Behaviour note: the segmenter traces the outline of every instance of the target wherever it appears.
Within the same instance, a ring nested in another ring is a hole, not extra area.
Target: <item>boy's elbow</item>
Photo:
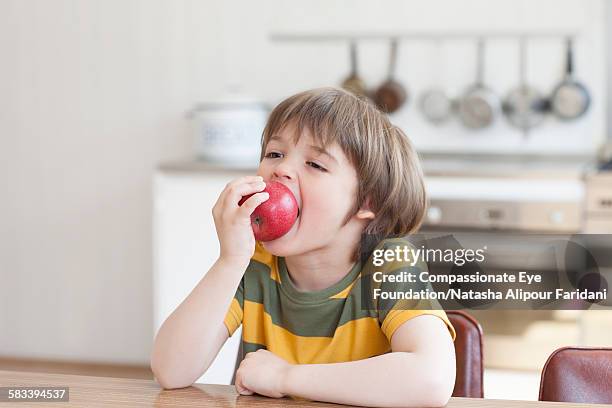
[[[450,399],[453,390],[447,387],[446,383],[440,382],[434,382],[430,388],[428,388],[430,391],[428,396],[424,402],[424,406],[429,407],[442,407],[446,406]]]
[[[187,387],[192,385],[193,381],[182,379],[172,373],[173,370],[162,367],[153,357],[152,357],[150,367],[152,372],[156,380],[163,389],[174,389]]]
[[[161,387],[162,388],[166,390],[170,390],[183,388],[191,386],[194,383],[178,383],[180,382],[175,383],[166,381],[156,377],[157,381]]]
[[[424,394],[424,398],[423,405],[427,407],[443,407],[448,403],[452,395],[454,388],[455,378],[454,369],[452,373],[436,372],[429,373],[428,378],[424,379],[423,389],[429,391]]]
[[[419,393],[415,400],[414,388],[410,387],[405,388],[406,394],[401,397],[405,401],[411,401],[413,406],[426,407],[442,407],[448,404],[454,389],[456,372],[454,359],[441,359],[437,356],[433,358],[424,358],[418,378],[413,379],[418,382],[417,388],[424,391]]]
[[[423,377],[423,389],[430,390],[427,394],[426,401],[424,401],[425,406],[430,407],[441,407],[446,405],[452,396],[454,390],[456,378],[456,359],[454,346],[451,342],[446,349],[438,349],[433,355],[429,354],[426,358],[427,362]]]
[[[451,397],[454,386],[449,389],[447,382],[434,379],[422,381],[419,388],[423,390],[423,392],[415,396],[414,390],[407,387],[398,395],[396,395],[392,401],[387,401],[388,406],[403,407],[409,406],[414,407],[430,408],[439,407],[443,407],[447,405]]]
[[[405,407],[405,406],[426,408],[443,407],[447,405],[451,397],[454,386],[449,389],[448,385],[446,381],[437,380],[433,378],[429,379],[422,378],[418,388],[424,391],[415,396],[414,390],[409,387],[406,387],[401,394],[396,396],[397,400],[389,402],[389,406]]]
[[[171,377],[173,376],[168,376],[164,373],[156,372],[154,370],[154,375],[156,380],[163,389],[174,389],[183,388],[191,386],[194,383],[190,381],[186,381],[176,378]]]

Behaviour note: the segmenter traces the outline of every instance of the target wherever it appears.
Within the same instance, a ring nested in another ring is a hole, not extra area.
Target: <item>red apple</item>
[[[298,213],[298,204],[296,199],[291,190],[282,183],[273,181],[274,182],[267,182],[263,192],[269,192],[269,199],[258,206],[251,215],[251,223],[255,239],[263,242],[275,240],[286,234],[291,228],[297,219]],[[243,197],[239,202],[240,205],[249,198],[252,194]]]

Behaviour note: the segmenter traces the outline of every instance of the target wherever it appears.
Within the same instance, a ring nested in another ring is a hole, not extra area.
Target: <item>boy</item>
[[[207,274],[161,327],[154,344],[151,367],[159,383],[166,389],[189,386],[205,372],[228,337],[242,324],[244,357],[236,374],[235,387],[240,394],[260,394],[276,398],[290,396],[345,404],[379,406],[444,406],[452,393],[455,379],[454,330],[443,311],[432,308],[416,310],[390,307],[372,311],[362,306],[360,275],[369,267],[363,261],[374,248],[367,243],[380,241],[379,248],[391,248],[408,242],[398,238],[417,230],[426,208],[426,198],[419,161],[406,136],[372,105],[345,91],[333,88],[323,88],[297,94],[280,103],[272,112],[262,138],[261,162],[256,176],[243,177],[228,184],[214,205],[213,214],[220,245],[220,256]],[[287,234],[273,241],[256,244],[250,224],[250,213],[268,198],[264,181],[280,181],[293,192],[299,205],[298,219]],[[251,197],[239,206],[240,198],[253,193]],[[398,271],[397,262],[385,272]]]

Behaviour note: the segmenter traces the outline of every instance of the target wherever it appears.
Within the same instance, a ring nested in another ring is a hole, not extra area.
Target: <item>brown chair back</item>
[[[456,332],[456,338],[454,342],[456,354],[456,380],[454,390],[452,396],[456,397],[483,398],[483,353],[482,340],[483,334],[481,326],[473,317],[462,311],[447,311],[446,313]]]
[[[583,403],[600,404],[612,404],[612,348],[597,347],[563,347],[553,352],[549,357],[543,368],[541,376],[539,401],[549,401]]]

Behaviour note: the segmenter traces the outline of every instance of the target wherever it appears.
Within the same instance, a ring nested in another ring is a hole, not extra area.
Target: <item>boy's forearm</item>
[[[217,350],[213,350],[219,331],[240,280],[243,275],[248,263],[231,260],[218,259],[208,272],[188,296],[166,320],[161,327],[155,339],[151,359],[151,366],[159,381],[167,384],[161,384],[171,388],[190,385],[212,362]]]
[[[393,352],[363,360],[344,363],[293,365],[286,379],[284,394],[315,400],[355,405],[387,407],[408,406],[431,407],[445,405],[452,392],[454,384],[454,366],[445,371],[444,362],[432,364],[432,358],[417,353],[401,352]]]

